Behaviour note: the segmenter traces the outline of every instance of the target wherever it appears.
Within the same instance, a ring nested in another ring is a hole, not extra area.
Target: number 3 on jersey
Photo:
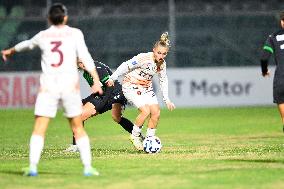
[[[52,63],[51,66],[55,67],[59,67],[63,62],[63,54],[61,50],[59,48],[62,44],[62,42],[60,41],[53,41],[52,40],[51,45],[53,45],[53,49],[52,47],[51,52],[58,53],[59,55],[59,61],[56,63]]]

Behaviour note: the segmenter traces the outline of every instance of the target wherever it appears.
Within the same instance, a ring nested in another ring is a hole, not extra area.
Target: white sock
[[[30,141],[30,150],[29,155],[30,165],[30,169],[34,171],[37,171],[37,165],[39,162],[41,154],[44,144],[44,138],[42,136],[38,135],[32,135]]]
[[[76,143],[80,153],[81,160],[84,166],[85,170],[91,168],[91,152],[89,138],[87,135],[82,137],[77,140],[76,139]]]
[[[155,136],[156,129],[152,128],[148,128],[146,133],[146,137],[153,136]]]
[[[141,132],[143,126],[139,127],[138,126],[134,124],[132,132],[132,135],[137,137],[140,136]]]

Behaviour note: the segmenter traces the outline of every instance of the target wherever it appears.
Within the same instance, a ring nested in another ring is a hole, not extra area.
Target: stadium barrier
[[[265,105],[272,105],[272,81],[273,75],[268,78],[262,78],[259,67],[216,67],[214,68],[169,68],[167,72],[169,80],[169,95],[171,99],[176,105],[178,107],[204,107],[227,106],[242,106]],[[39,72],[2,72],[0,75],[0,109],[11,108],[33,108],[39,86]],[[87,97],[90,93],[90,89],[85,80],[81,76],[81,89],[82,97]],[[159,83],[157,78],[154,78],[154,88],[158,96],[160,104],[164,106],[161,100],[162,98],[159,88]],[[271,67],[271,73],[273,73],[275,68]]]

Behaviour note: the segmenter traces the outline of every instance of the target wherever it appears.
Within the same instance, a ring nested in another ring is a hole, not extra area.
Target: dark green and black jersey
[[[83,104],[87,103],[88,102],[92,103],[96,108],[96,110],[100,113],[102,113],[111,109],[113,103],[119,103],[124,106],[126,105],[127,101],[123,94],[121,84],[117,81],[114,82],[114,86],[113,87],[109,87],[106,85],[106,81],[110,78],[109,77],[112,73],[111,69],[106,65],[100,62],[96,61],[94,61],[100,81],[102,84],[103,94],[101,95],[97,93],[96,94],[92,94],[86,98],[82,100]],[[90,74],[86,71],[84,71],[83,76],[91,87],[94,84],[93,79]]]
[[[284,73],[284,29],[282,29],[270,35],[269,36],[266,41],[263,47],[263,50],[261,56],[262,71],[264,72],[267,71],[267,67],[268,61],[273,54],[278,71],[282,73]]]
[[[101,83],[102,83],[103,86],[102,87],[104,91],[106,88],[107,87],[105,82],[109,79],[109,77],[112,73],[112,72],[108,66],[100,62],[96,61],[94,63],[96,67],[97,72]],[[94,83],[92,76],[86,71],[84,71],[83,76],[86,80],[91,87]]]
[[[263,75],[267,74],[268,72],[268,63],[271,56],[273,55],[275,60],[276,66],[273,82],[273,102],[279,104],[283,104],[284,102],[284,29],[282,29],[270,35],[269,36],[264,44],[261,56],[261,66]]]

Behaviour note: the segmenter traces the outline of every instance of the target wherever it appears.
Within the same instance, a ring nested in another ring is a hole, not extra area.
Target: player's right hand
[[[107,86],[109,87],[114,86],[114,82],[113,79],[109,78],[106,82]]]
[[[100,85],[101,84],[96,83],[94,83],[94,85],[92,85],[91,89],[92,87],[92,92],[95,93],[99,93],[101,96],[103,93],[103,91]]]
[[[168,109],[171,111],[175,109],[175,107],[174,103],[173,103],[169,101],[167,101],[166,104]]]
[[[266,73],[262,73],[262,76],[265,77],[269,77],[270,76],[270,72],[268,70]]]

